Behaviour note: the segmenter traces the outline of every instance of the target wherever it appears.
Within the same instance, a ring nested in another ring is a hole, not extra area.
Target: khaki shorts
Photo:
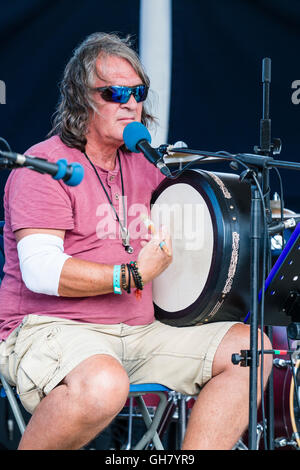
[[[27,315],[21,325],[14,330],[5,341],[0,343],[0,370],[9,383],[16,386],[21,402],[26,410],[32,413],[42,398],[46,395],[75,367],[82,361],[95,354],[105,354],[110,355],[120,362],[127,372],[131,383],[142,383],[157,382],[186,395],[196,395],[200,389],[211,377],[213,359],[218,346],[233,322],[221,322],[189,327],[173,327],[155,320],[151,325],[129,326],[125,324],[109,325],[83,323],[56,317],[33,315]]]

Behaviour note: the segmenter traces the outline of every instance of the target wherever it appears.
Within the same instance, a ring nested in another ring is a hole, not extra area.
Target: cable
[[[264,392],[263,379],[264,357],[264,346],[263,342],[264,326],[264,308],[265,288],[266,266],[266,252],[268,235],[267,226],[266,210],[265,201],[265,197],[262,190],[258,180],[255,174],[245,163],[240,161],[236,157],[236,161],[247,169],[247,171],[251,171],[253,179],[259,192],[263,211],[264,231],[263,256],[263,266],[261,296],[261,309],[260,313],[261,321],[260,323],[261,327],[261,370],[260,368],[261,376],[260,378],[261,382],[261,402],[262,414],[263,428],[264,442],[265,450],[267,450],[266,425],[265,427],[265,415]]]
[[[292,371],[293,379],[296,385],[297,382],[296,379],[295,369],[296,368],[292,367]],[[297,393],[296,397],[297,405],[299,409],[300,412],[300,398]],[[287,335],[287,340],[289,349],[291,349],[290,342],[290,340]],[[290,355],[291,363],[292,366],[293,364],[293,362],[292,355]]]
[[[272,168],[276,171],[279,180],[280,190],[280,221],[283,222],[284,218],[284,196],[282,179],[279,171],[277,167]],[[285,245],[284,230],[282,232],[282,249],[283,249]]]
[[[4,143],[9,152],[10,152],[12,151],[10,146],[6,140],[4,138],[0,137],[0,142]]]
[[[297,381],[296,376],[297,378],[298,369],[300,364],[300,360],[297,360],[297,361],[294,368],[292,364],[293,376],[291,381],[289,398],[290,414],[292,426],[294,432],[295,438],[299,448],[300,448],[300,441],[299,434],[295,418],[294,409],[294,391],[297,398],[298,408],[299,410],[299,401],[298,388]]]
[[[168,178],[170,179],[176,179],[185,171],[190,167],[200,161],[206,160],[206,159],[216,155],[222,156],[230,156],[232,155],[225,151],[221,151],[217,152],[213,152],[215,153],[209,152],[202,152],[203,154],[198,158],[188,163],[182,168],[176,172],[172,174],[172,176]],[[199,155],[199,151],[195,151],[187,149],[183,149],[185,150],[181,152],[184,153],[188,153],[193,154],[198,153]],[[178,152],[178,149],[176,149],[176,152]]]
[[[263,373],[264,365],[264,345],[263,341],[264,327],[264,310],[265,288],[266,266],[267,259],[266,255],[267,245],[267,238],[268,240],[267,230],[266,209],[265,205],[264,196],[260,186],[255,176],[253,176],[257,187],[260,193],[263,210],[264,226],[264,233],[263,256],[263,264],[262,285],[261,308],[261,370],[260,368],[261,375],[261,400],[262,412],[263,424],[264,438],[265,450],[267,450],[266,430],[265,421],[265,415],[264,392],[264,385],[263,387],[264,377]]]
[[[284,216],[283,212],[284,206],[284,199],[283,194],[284,196],[283,187],[282,178],[279,171],[277,167],[272,168],[276,171],[279,180],[280,190],[280,201],[281,217],[281,221],[283,221]]]
[[[207,156],[202,156],[204,157],[199,157],[199,158],[186,164],[184,167],[179,170],[178,170],[174,173],[170,172],[172,173],[172,176],[167,178],[172,179],[176,179],[185,171],[190,167],[196,163],[202,160],[204,160],[208,158]]]

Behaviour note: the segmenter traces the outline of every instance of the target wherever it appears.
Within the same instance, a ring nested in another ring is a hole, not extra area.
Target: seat
[[[179,409],[182,411],[178,413],[180,429],[180,441],[178,445],[180,446],[185,430],[186,417],[185,414],[185,397],[160,384],[154,383],[147,383],[143,384],[130,384],[129,397],[128,431],[127,442],[124,449],[130,449],[139,450],[151,447],[162,451],[164,448],[158,432],[159,427],[165,414],[169,414],[179,402],[181,405]],[[21,435],[24,433],[26,426],[17,397],[16,389],[8,383],[0,372],[0,385],[2,385],[0,392],[1,398],[7,398]],[[133,407],[133,406],[134,399],[141,415],[146,427],[146,431],[136,444],[132,446]],[[0,221],[0,282],[3,278],[4,274],[3,269],[5,260],[4,251],[3,235],[4,221]],[[153,394],[160,400],[152,417],[144,400],[145,395],[149,395]]]
[[[146,383],[142,384],[130,384],[129,401],[128,432],[128,440],[125,449],[139,450],[149,448],[154,448],[160,451],[164,449],[160,435],[163,435],[166,425],[168,425],[176,409],[178,410],[177,425],[179,426],[178,431],[179,438],[178,447],[180,448],[185,433],[186,421],[186,415],[185,396],[160,384],[154,383]],[[137,443],[132,447],[133,402],[133,399],[135,399],[137,407],[140,412],[147,429],[145,433]],[[159,400],[155,411],[152,418],[144,398],[152,394],[154,394]]]

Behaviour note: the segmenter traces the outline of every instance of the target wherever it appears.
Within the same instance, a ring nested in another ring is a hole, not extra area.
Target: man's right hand
[[[151,281],[164,271],[168,267],[172,261],[172,244],[170,235],[166,227],[162,227],[161,230],[154,235],[149,242],[142,242],[143,246],[139,254],[137,261],[138,267],[144,284]],[[160,242],[165,242],[165,250],[160,247]]]

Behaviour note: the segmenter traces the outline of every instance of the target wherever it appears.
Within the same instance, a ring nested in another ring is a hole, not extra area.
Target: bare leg
[[[241,436],[247,427],[248,423],[249,409],[249,368],[231,364],[231,354],[250,347],[250,331],[247,325],[237,324],[230,329],[219,346],[214,359],[213,368],[213,377],[201,391],[193,407],[182,448],[187,449],[224,449],[231,449]],[[272,357],[266,355],[264,359],[264,384],[266,385],[272,366]],[[265,349],[272,349],[269,339],[265,337]],[[260,395],[260,372],[258,372],[258,399]]]
[[[129,381],[126,373],[117,360],[107,355],[95,355],[85,360],[67,375],[64,380],[43,399],[36,409],[24,433],[19,446],[19,450],[32,449],[66,450],[79,449],[89,442],[107,426],[123,407],[128,395],[129,387]]]

